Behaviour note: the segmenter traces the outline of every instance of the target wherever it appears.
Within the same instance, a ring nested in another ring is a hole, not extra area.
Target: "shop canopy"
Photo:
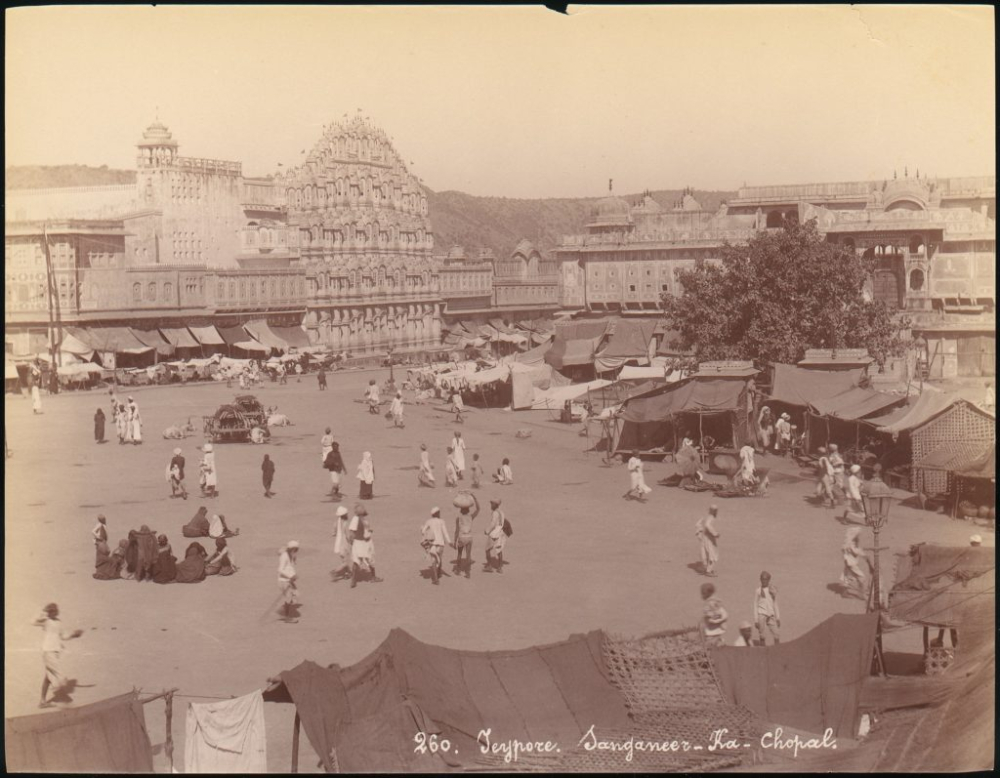
[[[210,346],[227,345],[227,342],[215,326],[211,325],[200,327],[189,327],[191,333],[201,345]]]
[[[527,365],[540,365],[545,363],[545,355],[551,347],[551,343],[544,343],[529,350],[516,355],[513,360],[519,363]]]
[[[960,469],[956,471],[956,475],[966,478],[995,480],[995,444],[990,444],[982,456],[970,462]]]
[[[564,406],[566,401],[573,401],[591,392],[599,390],[612,384],[613,382],[602,379],[579,384],[570,384],[558,386],[553,384],[547,389],[534,388],[534,395],[531,410],[561,410]],[[567,380],[554,370],[549,374],[552,378],[559,376]]]
[[[489,323],[496,329],[500,332],[509,334],[513,331],[499,318],[494,318],[489,320]]]
[[[160,331],[167,341],[172,344],[177,348],[198,348],[199,344],[192,334],[185,327],[180,328],[161,328]]]
[[[857,385],[862,375],[862,369],[836,370],[832,371],[807,369],[776,362],[773,366],[773,381],[769,400],[797,406],[808,406],[842,393]]]
[[[124,327],[94,327],[68,330],[72,335],[98,352],[110,352],[132,354],[146,354],[153,350],[152,346],[148,346],[137,338],[130,328]]]
[[[932,419],[958,403],[969,402],[958,394],[925,390],[912,405],[908,405],[897,414],[893,415],[891,420],[884,418],[877,418],[872,421],[880,432],[895,434],[915,429],[922,426]],[[992,415],[982,411],[984,413],[992,418]]]
[[[595,365],[596,372],[607,372],[622,367],[628,361],[636,361],[642,364],[649,364],[652,338],[657,322],[650,320],[639,320],[619,319],[614,324],[614,330],[605,348],[596,356]]]
[[[150,347],[156,349],[157,353],[163,356],[171,356],[174,352],[175,348],[173,344],[166,340],[157,329],[147,330],[143,330],[132,328],[134,334],[141,342]]]
[[[569,367],[593,364],[595,348],[597,343],[597,339],[578,339],[566,340],[557,336],[554,340],[551,348],[545,355],[545,361],[549,364],[558,369]]]
[[[663,421],[678,413],[719,413],[738,410],[745,406],[745,399],[740,400],[746,384],[742,381],[725,379],[712,379],[696,380],[690,379],[683,382],[665,385],[660,393],[629,399],[624,403],[622,417],[625,421],[639,423]]]
[[[268,348],[283,351],[288,351],[288,343],[274,333],[271,329],[266,321],[261,319],[249,322],[244,325],[244,329],[255,339]]]
[[[287,327],[271,326],[270,328],[275,334],[286,342],[292,347],[303,349],[311,346],[308,336],[305,331],[298,327]]]
[[[810,404],[815,413],[821,416],[828,416],[844,420],[852,421],[885,413],[889,408],[905,404],[907,400],[906,395],[897,395],[885,393],[859,387],[853,387],[845,391],[825,399],[815,401]]]
[[[60,346],[60,350],[65,354],[69,354],[83,361],[91,361],[94,355],[95,350],[85,342],[75,336],[71,332],[65,331]]]

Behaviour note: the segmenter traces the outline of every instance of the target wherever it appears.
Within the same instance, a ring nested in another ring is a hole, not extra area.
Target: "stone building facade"
[[[278,179],[284,191],[289,229],[298,231],[299,261],[309,300],[304,323],[312,340],[335,348],[359,351],[431,348],[440,343],[442,302],[433,250],[433,234],[427,212],[427,199],[418,181],[409,173],[385,132],[360,116],[330,125],[310,152],[303,165]]]
[[[558,263],[543,254],[529,240],[522,240],[517,245],[510,256],[495,263],[493,294],[493,308],[506,318],[537,318],[552,314],[559,309],[560,297]]]
[[[444,303],[443,314],[445,321],[451,321],[486,316],[492,313],[493,301],[495,257],[490,249],[480,249],[472,256],[468,256],[464,248],[455,245],[446,256],[437,258],[439,281],[442,299]]]

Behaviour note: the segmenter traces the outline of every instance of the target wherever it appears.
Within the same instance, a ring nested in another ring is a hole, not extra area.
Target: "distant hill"
[[[82,165],[58,165],[56,166],[10,166],[5,169],[5,188],[13,189],[63,188],[85,186],[94,186],[136,183],[136,171],[110,169],[105,165],[98,167]]]
[[[435,234],[436,251],[443,254],[454,245],[460,245],[470,252],[483,247],[491,249],[497,257],[509,256],[520,239],[528,238],[543,252],[558,245],[563,235],[583,232],[596,198],[519,199],[475,196],[455,191],[435,192],[427,188],[429,212]],[[5,169],[6,189],[54,188],[132,183],[137,179],[134,171],[110,169],[106,166],[60,165],[56,166],[12,166]],[[696,191],[695,195],[704,208],[715,211],[723,201],[736,196],[734,191]],[[650,194],[666,210],[682,197],[682,190],[658,190]],[[630,203],[639,200],[639,194],[623,195]]]

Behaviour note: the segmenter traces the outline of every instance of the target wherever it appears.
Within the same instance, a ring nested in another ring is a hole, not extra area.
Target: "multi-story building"
[[[433,251],[433,234],[427,214],[427,199],[418,181],[407,170],[385,132],[359,116],[329,126],[300,167],[285,174],[275,183],[284,189],[288,227],[299,232],[299,266],[305,275],[309,304],[304,323],[316,342],[353,350],[428,348],[441,342],[441,299]]]
[[[992,375],[995,370],[995,178],[928,179],[905,174],[887,181],[785,186],[746,187],[714,213],[702,209],[690,190],[668,211],[646,194],[638,204],[611,195],[597,202],[585,235],[566,236],[555,253],[561,266],[562,307],[579,310],[655,316],[662,293],[681,294],[677,274],[700,259],[717,260],[724,242],[739,243],[758,231],[779,228],[787,221],[816,219],[818,228],[830,241],[839,242],[877,260],[869,294],[911,318],[914,334],[926,339],[931,377],[949,378],[959,375]]]
[[[537,318],[552,314],[559,309],[559,270],[557,262],[546,257],[528,240],[521,240],[509,258],[495,262],[493,289],[493,307],[496,313],[508,319]]]
[[[453,246],[446,256],[437,258],[438,272],[441,295],[444,302],[443,315],[446,321],[453,321],[488,316],[493,312],[494,271],[495,257],[490,249],[480,249],[471,257],[467,255],[463,247]]]

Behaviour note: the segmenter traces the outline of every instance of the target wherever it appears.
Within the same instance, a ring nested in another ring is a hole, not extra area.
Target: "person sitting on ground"
[[[125,553],[128,546],[128,540],[122,539],[117,547],[113,552],[109,550],[107,543],[102,542],[97,545],[97,561],[93,578],[99,580],[116,580],[121,578],[121,572],[125,562]]]
[[[219,537],[216,541],[216,548],[215,552],[207,561],[205,567],[205,575],[231,575],[238,570],[228,546],[225,538]]]
[[[177,574],[177,562],[176,558],[172,553],[171,547],[165,534],[158,535],[158,554],[153,567],[153,581],[160,584],[164,584],[174,582]]]
[[[182,529],[182,535],[187,538],[209,537],[210,523],[207,514],[207,508],[202,505],[198,510],[193,518]]]
[[[130,546],[134,540],[135,548],[135,563],[132,569],[135,574],[135,581],[152,580],[152,569],[157,557],[157,543],[155,533],[146,525],[142,525],[139,531],[131,530],[129,534]]]
[[[194,583],[203,581],[205,577],[205,564],[207,553],[202,545],[197,542],[193,542],[187,548],[184,561],[177,564],[175,582],[180,583]]]
[[[501,485],[513,485],[513,479],[512,470],[510,466],[510,461],[508,458],[504,458],[500,467],[496,473],[494,473],[492,477],[495,482]]]
[[[228,528],[224,515],[218,514],[213,514],[209,523],[209,537],[216,538],[224,538],[233,537],[239,534],[239,529],[232,531]]]

